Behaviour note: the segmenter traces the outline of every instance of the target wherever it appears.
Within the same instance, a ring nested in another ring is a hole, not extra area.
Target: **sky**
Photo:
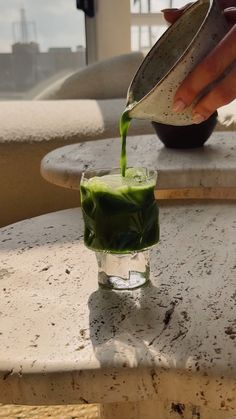
[[[20,20],[20,9],[24,7],[28,21],[34,21],[37,29],[37,42],[39,43],[41,51],[46,51],[50,47],[55,47],[59,46],[66,47],[71,47],[74,51],[77,45],[81,45],[85,46],[85,39],[84,16],[83,12],[76,9],[76,0],[0,0],[0,52],[10,52],[13,41],[12,27],[12,23]],[[33,34],[29,39],[35,41]]]

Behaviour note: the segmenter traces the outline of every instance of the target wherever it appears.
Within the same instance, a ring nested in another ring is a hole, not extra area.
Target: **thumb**
[[[236,7],[229,7],[224,10],[224,13],[228,21],[234,24],[235,22],[236,24]]]

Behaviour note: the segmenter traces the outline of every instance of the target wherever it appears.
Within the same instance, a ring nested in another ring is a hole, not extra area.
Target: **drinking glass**
[[[159,241],[159,230],[158,209],[155,199],[154,193],[158,172],[144,168],[127,168],[125,177],[121,176],[120,169],[89,171],[83,172],[80,186],[82,211],[84,222],[84,242],[87,247],[95,252],[98,265],[98,284],[103,288],[119,290],[129,290],[138,288],[145,285],[149,280],[150,267],[149,262],[149,249]]]

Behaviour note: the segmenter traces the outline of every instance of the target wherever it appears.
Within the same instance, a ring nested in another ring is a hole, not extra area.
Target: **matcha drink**
[[[126,136],[131,120],[128,113],[130,106],[123,112],[120,122],[120,132],[122,141],[120,163],[120,169],[108,170],[102,170],[95,172],[84,172],[80,185],[81,197],[81,203],[85,227],[84,240],[86,246],[95,251],[98,265],[98,279],[99,285],[105,288],[120,290],[131,290],[142,286],[149,281],[149,254],[147,249],[157,243],[159,239],[158,209],[156,203],[154,193],[156,181],[156,172],[141,168],[127,168],[126,155]]]
[[[158,211],[154,195],[154,191],[156,180],[156,176],[155,172],[150,172],[145,169],[127,169],[124,177],[117,171],[89,178],[83,177],[81,184],[81,202],[85,226],[84,239],[86,246],[96,251],[107,251],[113,253],[128,253],[143,250],[157,243],[159,238]]]

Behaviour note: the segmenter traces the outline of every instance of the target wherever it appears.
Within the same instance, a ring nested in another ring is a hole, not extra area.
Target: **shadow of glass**
[[[168,366],[173,362],[164,348],[169,346],[170,334],[168,331],[168,327],[171,322],[174,329],[180,319],[175,309],[178,303],[174,300],[171,300],[169,294],[161,287],[157,287],[150,282],[147,286],[132,292],[124,291],[107,291],[100,288],[91,295],[88,302],[90,314],[90,337],[94,350],[94,354],[99,361],[101,366],[125,367],[150,366],[160,363],[161,367]]]

